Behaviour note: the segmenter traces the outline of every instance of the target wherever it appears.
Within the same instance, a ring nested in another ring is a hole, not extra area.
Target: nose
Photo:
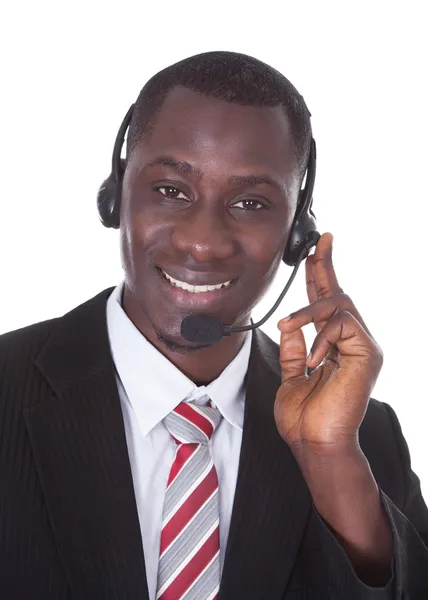
[[[191,257],[197,262],[208,262],[218,260],[226,259],[234,254],[236,247],[236,242],[230,227],[227,225],[225,217],[220,214],[218,210],[206,206],[204,207],[193,207],[189,211],[185,211],[180,216],[180,220],[176,223],[172,233],[171,240],[172,245],[180,252]]]

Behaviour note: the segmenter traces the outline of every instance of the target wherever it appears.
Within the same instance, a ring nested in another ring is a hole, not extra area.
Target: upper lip
[[[201,286],[208,286],[219,285],[238,278],[228,275],[224,275],[209,273],[199,273],[188,271],[179,271],[173,268],[159,268],[173,278],[182,282],[184,282],[190,285]]]

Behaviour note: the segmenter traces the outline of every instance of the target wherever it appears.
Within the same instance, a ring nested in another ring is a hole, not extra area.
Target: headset
[[[316,224],[316,217],[312,210],[313,194],[316,170],[316,146],[315,141],[312,137],[306,172],[306,179],[304,188],[300,190],[296,211],[289,237],[283,256],[283,261],[288,265],[294,267],[308,256],[310,248],[316,245],[320,237]],[[118,229],[120,225],[120,211],[122,184],[126,162],[121,156],[125,138],[132,116],[135,104],[132,104],[125,115],[116,137],[112,157],[112,169],[110,174],[100,186],[97,197],[97,203],[100,220],[105,227]]]

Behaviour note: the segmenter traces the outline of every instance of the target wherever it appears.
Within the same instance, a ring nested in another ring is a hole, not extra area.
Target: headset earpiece
[[[119,228],[120,224],[120,207],[122,187],[122,182],[126,164],[125,160],[121,158],[121,153],[125,138],[126,132],[131,121],[134,105],[134,103],[128,110],[123,120],[116,137],[112,158],[112,170],[108,178],[104,180],[98,191],[97,198],[98,213],[101,221],[104,226],[110,228]]]
[[[114,172],[112,172],[100,187],[97,196],[97,203],[99,216],[102,223],[105,227],[118,229],[120,225],[120,206],[122,182],[122,177],[118,180]],[[125,167],[125,159],[120,159],[121,163],[122,173],[123,174]]]
[[[305,186],[300,193],[296,213],[287,244],[283,257],[283,261],[290,266],[295,266],[301,255],[305,258],[308,256],[310,249],[318,243],[320,235],[317,229],[315,216],[311,208],[313,200],[312,195],[315,181],[316,169],[316,146],[315,141],[312,137],[307,169]]]

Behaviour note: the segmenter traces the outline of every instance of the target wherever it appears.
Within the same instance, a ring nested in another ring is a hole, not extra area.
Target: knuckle
[[[306,361],[306,357],[302,357],[302,358],[285,361],[285,362],[281,361],[281,364],[285,372],[290,374],[294,372],[300,372],[302,368]]]
[[[328,287],[320,285],[318,289],[318,294],[320,298],[327,297],[330,295],[330,291]]]
[[[375,351],[374,356],[375,354],[375,360],[377,364],[381,367],[383,365],[384,361],[384,354],[380,348],[380,347],[376,345]]]
[[[326,329],[327,326],[321,330],[317,335],[313,342],[312,351],[316,350],[321,346],[329,347],[331,349],[334,345],[334,344],[329,338],[329,333],[328,329]],[[330,333],[331,335],[331,330]]]
[[[340,288],[340,290],[336,295],[338,303],[342,306],[348,306],[353,305],[353,303],[349,295],[345,293],[344,293],[342,288]]]
[[[341,319],[344,319],[348,321],[355,321],[355,319],[353,315],[350,310],[343,308],[339,310],[337,314]]]
[[[377,353],[374,353],[369,356],[368,361],[369,365],[370,364],[371,371],[377,374],[381,369],[383,365],[383,356],[382,356]]]

